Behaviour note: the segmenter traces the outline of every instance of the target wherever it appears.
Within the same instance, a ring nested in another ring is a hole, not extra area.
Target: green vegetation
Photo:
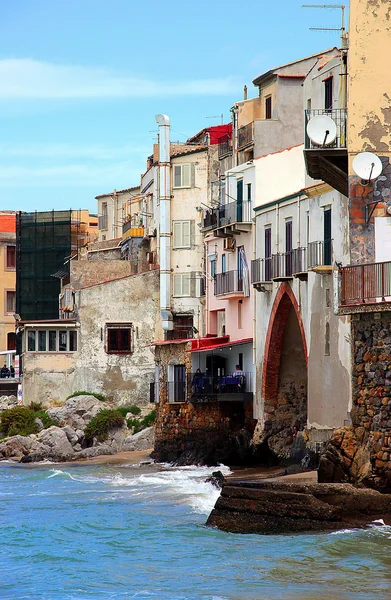
[[[92,396],[96,398],[101,401],[106,401],[106,396],[102,394],[94,392],[82,391],[76,391],[68,396],[66,399],[67,400],[73,397],[84,395],[87,395]]]
[[[120,407],[116,409],[126,418],[126,416],[129,412],[130,413],[134,415],[137,415],[141,413],[141,409],[137,406],[134,405],[127,407]]]
[[[129,429],[133,429],[133,434],[137,433],[142,430],[146,428],[151,426],[155,421],[156,417],[156,408],[147,415],[142,419],[132,418],[127,419],[127,425]]]
[[[108,438],[107,436],[110,429],[116,427],[120,428],[123,424],[125,419],[119,410],[113,409],[103,409],[90,422],[87,426],[84,431],[87,443],[92,443],[94,438],[101,442]]]
[[[39,427],[35,420],[40,419],[45,429],[53,425],[57,425],[57,423],[51,419],[40,403],[31,403],[28,407],[24,406],[18,406],[5,410],[0,413],[0,430],[3,437],[9,437],[16,435],[29,436],[27,435],[38,433]]]

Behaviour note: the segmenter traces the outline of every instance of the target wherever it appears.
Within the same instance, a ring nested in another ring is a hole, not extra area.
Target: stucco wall
[[[71,283],[75,290],[80,290],[81,288],[128,276],[131,274],[131,265],[129,261],[117,260],[108,260],[94,261],[80,260],[78,261],[71,261]]]

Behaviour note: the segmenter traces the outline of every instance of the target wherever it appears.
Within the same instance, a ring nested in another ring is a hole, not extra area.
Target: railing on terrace
[[[367,264],[346,266],[341,269],[342,276],[341,295],[341,305],[360,304],[372,304],[391,301],[391,262],[383,262]]]
[[[235,372],[222,375],[210,375],[203,373],[187,373],[184,381],[167,382],[168,398],[170,402],[184,402],[188,400],[195,400],[208,399],[208,396],[213,397],[218,397],[227,394],[240,394],[247,393],[252,391],[252,373],[243,372],[239,374]]]
[[[232,136],[230,133],[219,138],[218,145],[218,158],[220,159],[231,154],[232,152]]]
[[[209,228],[214,228],[218,227],[218,209],[212,208],[214,209],[208,209],[204,214],[203,220],[202,227],[206,229]]]
[[[232,270],[224,273],[220,273],[215,275],[214,284],[214,295],[216,296],[223,295],[236,292],[243,292],[243,280],[241,276],[241,273],[236,270]]]
[[[206,211],[203,220],[203,228],[215,228],[228,226],[235,223],[251,223],[252,221],[253,212],[252,203],[248,201],[239,202],[235,201],[227,204],[222,204],[218,207]]]
[[[331,238],[330,240],[311,242],[308,245],[308,268],[313,268],[317,266],[332,266],[332,255],[333,253],[332,242]]]
[[[253,122],[250,123],[238,129],[238,149],[244,148],[252,143],[254,138],[253,135]]]
[[[298,273],[302,273],[307,271],[307,255],[306,248],[301,247],[285,253],[277,253],[268,258],[258,259],[253,260],[251,264],[251,282],[254,283],[268,282],[278,278],[290,277]]]
[[[318,150],[323,147],[331,149],[346,149],[347,147],[346,133],[347,113],[347,108],[342,108],[340,109],[331,109],[329,110],[325,109],[305,110],[305,150]],[[337,134],[336,138],[332,144],[327,144],[324,146],[316,144],[310,139],[307,133],[307,125],[310,119],[320,115],[324,115],[330,117],[336,125],[337,130]]]

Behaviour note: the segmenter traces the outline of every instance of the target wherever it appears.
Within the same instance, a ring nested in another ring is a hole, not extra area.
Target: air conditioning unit
[[[227,251],[235,251],[236,247],[236,239],[232,237],[227,237],[229,238],[224,238],[224,250]]]

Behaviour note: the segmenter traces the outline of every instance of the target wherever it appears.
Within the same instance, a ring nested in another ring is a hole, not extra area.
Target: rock
[[[102,455],[109,455],[116,454],[115,450],[106,444],[101,444],[88,448],[84,449],[74,457],[78,459],[83,458],[90,458]]]
[[[37,417],[35,420],[34,420],[38,428],[38,431],[42,431],[44,429],[44,425],[41,419]]]
[[[59,427],[51,426],[38,434],[38,441],[41,445],[40,451],[42,451],[42,455],[44,455],[44,459],[56,461],[60,461],[71,460],[74,456],[74,451],[65,431]]]
[[[124,451],[132,451],[147,450],[154,447],[154,427],[149,427],[135,434],[126,437],[123,444],[122,449]]]
[[[383,519],[386,524],[391,525],[391,495],[382,494],[374,490],[356,488],[349,484],[317,484],[282,482],[273,482],[225,481],[221,494],[206,524],[228,532],[239,533],[282,534],[301,532],[338,530],[344,528],[365,527],[376,519]]]
[[[355,485],[364,484],[369,479],[372,470],[371,457],[371,442],[369,433],[362,427],[349,426],[338,429],[333,434],[327,445],[324,453],[321,457],[318,472],[318,483],[341,483],[348,482]]]
[[[0,457],[4,459],[14,457],[19,457],[37,449],[39,445],[36,440],[31,436],[24,436],[16,435],[3,442],[0,443]]]
[[[6,410],[15,406],[17,406],[17,398],[13,395],[9,396],[3,395],[4,396],[0,396],[0,411],[5,410]]]
[[[80,438],[79,437],[78,433],[68,425],[66,425],[66,426],[62,428],[66,435],[71,445],[74,446],[78,443]]]
[[[218,489],[222,489],[223,486],[225,482],[226,481],[224,476],[221,471],[214,471],[205,481],[206,483],[210,483],[215,487]]]
[[[108,404],[99,400],[93,396],[85,395],[72,397],[67,400],[63,406],[52,408],[47,411],[48,415],[62,426],[68,425],[74,429],[84,430],[88,424],[101,410],[111,408]]]
[[[123,445],[129,434],[129,430],[125,424],[120,428],[116,427],[109,430],[107,438],[104,443],[112,448],[115,452],[119,452],[123,449]]]

